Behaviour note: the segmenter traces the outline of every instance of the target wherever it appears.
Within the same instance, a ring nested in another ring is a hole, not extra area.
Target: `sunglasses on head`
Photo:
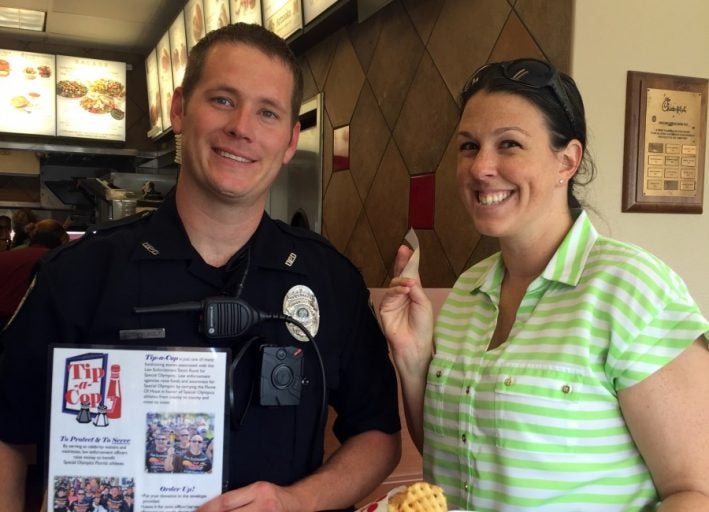
[[[569,98],[557,70],[549,62],[528,58],[496,63],[485,64],[476,70],[466,83],[463,89],[463,96],[467,98],[471,95],[482,78],[495,73],[509,81],[534,89],[549,87],[553,92],[557,100],[562,107],[573,130],[578,133],[578,127]]]

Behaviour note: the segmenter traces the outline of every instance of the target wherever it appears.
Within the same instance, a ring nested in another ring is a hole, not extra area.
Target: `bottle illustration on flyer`
[[[55,506],[71,491],[80,492],[87,506],[137,510],[150,512],[166,510],[192,512],[205,502],[221,493],[226,481],[224,466],[224,449],[227,443],[226,375],[231,353],[226,349],[181,347],[155,348],[118,348],[94,345],[74,346],[52,346],[51,402],[50,409],[47,507]]]

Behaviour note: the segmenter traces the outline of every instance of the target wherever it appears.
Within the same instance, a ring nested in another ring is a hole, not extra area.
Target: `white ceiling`
[[[6,29],[0,28],[0,37],[6,37],[60,44],[70,44],[75,46],[100,48],[142,54],[147,54],[157,43],[185,4],[186,0],[0,0],[0,6],[40,10],[47,12],[46,32],[42,33]]]

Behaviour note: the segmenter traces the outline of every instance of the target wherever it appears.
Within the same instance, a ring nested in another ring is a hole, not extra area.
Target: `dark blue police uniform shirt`
[[[216,342],[205,338],[199,328],[199,312],[135,314],[132,308],[199,300],[221,294],[243,275],[244,258],[236,255],[222,270],[207,265],[190,244],[180,221],[172,193],[155,213],[115,226],[104,228],[53,253],[38,274],[36,283],[14,320],[2,335],[3,351],[0,368],[0,440],[11,443],[40,443],[44,440],[45,414],[38,406],[46,402],[48,344],[72,343],[149,346],[221,346],[231,348],[234,355],[250,336],[260,337],[236,368],[234,418],[224,465],[228,468],[229,489],[264,480],[285,486],[307,475],[322,462],[323,434],[316,431],[321,401],[320,369],[311,345],[295,340],[282,321],[267,321],[256,326],[241,339]],[[317,297],[321,323],[315,339],[323,357],[327,383],[327,401],[338,413],[333,430],[340,441],[371,429],[393,434],[400,429],[395,372],[388,357],[387,345],[368,302],[368,291],[357,269],[320,236],[264,217],[248,245],[248,268],[240,298],[263,312],[282,313],[284,295],[295,285],[307,285]],[[260,367],[259,346],[265,344],[303,347],[305,354],[304,376],[309,383],[303,386],[299,405],[275,407],[260,406],[256,388],[249,404],[252,383]],[[119,330],[165,328],[165,339],[120,341]]]

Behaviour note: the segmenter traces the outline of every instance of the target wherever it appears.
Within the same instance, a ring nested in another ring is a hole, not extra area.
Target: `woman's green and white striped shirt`
[[[461,275],[440,312],[435,329],[436,354],[429,369],[424,416],[424,472],[426,479],[444,487],[451,508],[498,512],[509,511],[636,511],[655,504],[658,498],[648,471],[626,427],[617,400],[617,391],[639,382],[675,358],[702,334],[709,332],[709,323],[702,315],[680,277],[656,257],[632,245],[599,236],[584,211],[579,213],[574,225],[541,275],[532,283],[524,297],[507,341],[491,351],[486,350],[494,330],[504,269],[499,253],[481,262]]]

